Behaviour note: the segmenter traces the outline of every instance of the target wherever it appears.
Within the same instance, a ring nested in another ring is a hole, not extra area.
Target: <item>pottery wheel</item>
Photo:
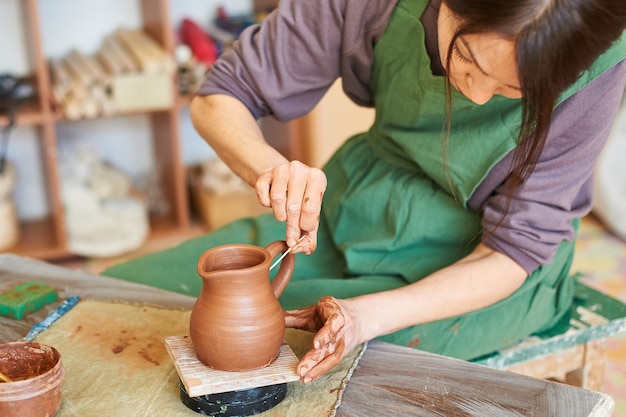
[[[263,368],[248,371],[236,372],[219,371],[211,368],[199,361],[189,335],[165,337],[166,347],[179,375],[180,396],[183,403],[189,408],[201,414],[212,416],[217,415],[227,417],[240,417],[258,414],[271,408],[280,403],[285,397],[287,390],[287,382],[300,380],[295,371],[298,359],[287,343],[283,341],[279,355],[271,364]]]
[[[212,416],[235,417],[242,417],[259,414],[270,409],[280,403],[285,397],[287,390],[287,384],[285,383],[237,391],[218,393],[194,397],[189,396],[182,382],[179,382],[180,396],[182,402],[190,409],[204,415]]]

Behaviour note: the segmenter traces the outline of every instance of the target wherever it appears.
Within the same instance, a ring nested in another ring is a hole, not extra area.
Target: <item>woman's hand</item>
[[[345,355],[352,351],[356,346],[362,342],[359,338],[355,321],[356,316],[349,311],[349,300],[338,300],[333,297],[327,296],[320,299],[316,305],[285,312],[286,327],[305,330],[317,333],[313,341],[313,346],[301,359],[296,370],[303,383],[308,383],[318,378],[341,361]]]
[[[310,167],[298,161],[293,161],[281,164],[275,166],[258,177],[255,185],[255,189],[260,203],[264,206],[272,208],[274,215],[277,220],[286,222],[286,241],[289,247],[294,247],[293,253],[301,252],[309,254],[315,251],[317,243],[317,233],[323,195],[326,189],[327,182],[325,174],[319,169]],[[295,246],[299,238],[304,235],[310,236]]]
[[[257,122],[244,104],[235,98],[221,94],[205,96],[195,96],[191,104],[190,112],[194,126],[199,133],[231,169],[248,184],[254,187],[260,204],[272,209],[277,220],[286,222],[286,241],[294,253],[302,252],[308,254],[315,251],[317,243],[317,233],[323,195],[326,189],[327,182],[325,174],[319,169],[310,167],[298,161],[289,162],[284,156],[266,142]],[[299,238],[305,235],[310,237],[295,245]]]

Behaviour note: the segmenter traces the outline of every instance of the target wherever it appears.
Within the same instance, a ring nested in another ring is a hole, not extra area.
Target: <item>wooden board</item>
[[[419,359],[414,357],[410,349],[379,342],[371,342],[368,349],[384,354],[385,359],[380,361],[361,361],[344,394],[343,403],[351,405],[343,409],[339,408],[337,416],[354,417],[387,416],[407,416],[426,417],[443,416],[466,417],[516,417],[525,416],[542,417],[546,416],[579,417],[589,417],[610,416],[615,404],[608,395],[598,402],[594,397],[596,393],[564,384],[531,378],[510,372],[500,371],[470,363],[420,351]]]
[[[212,369],[198,360],[190,337],[186,335],[174,336],[165,338],[166,347],[186,390],[190,397],[195,397],[209,394],[241,390],[295,381],[300,380],[295,371],[298,360],[286,341],[283,341],[279,355],[269,366],[257,370],[238,372],[229,372]]]

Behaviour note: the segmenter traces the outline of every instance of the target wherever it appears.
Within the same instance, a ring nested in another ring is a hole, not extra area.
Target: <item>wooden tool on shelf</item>
[[[119,29],[115,31],[115,35],[120,42],[127,48],[138,63],[143,72],[147,74],[173,74],[175,67],[172,58],[168,56],[158,44],[143,32],[138,30]]]
[[[170,106],[173,100],[172,76],[175,70],[175,63],[160,45],[141,30],[118,29],[103,40],[101,48],[93,55],[86,55],[73,48],[63,59],[50,59],[50,68],[53,96],[66,118],[72,120],[112,115],[118,111],[130,111]]]

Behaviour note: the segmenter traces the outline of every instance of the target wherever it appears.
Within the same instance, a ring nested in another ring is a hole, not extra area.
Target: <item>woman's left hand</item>
[[[348,308],[350,303],[348,300],[339,300],[329,296],[322,298],[314,305],[297,310],[293,310],[285,312],[286,327],[305,330],[317,333],[313,341],[313,346],[301,359],[296,370],[303,383],[308,383],[318,378],[340,362],[344,357],[363,341],[359,340],[355,319]]]

